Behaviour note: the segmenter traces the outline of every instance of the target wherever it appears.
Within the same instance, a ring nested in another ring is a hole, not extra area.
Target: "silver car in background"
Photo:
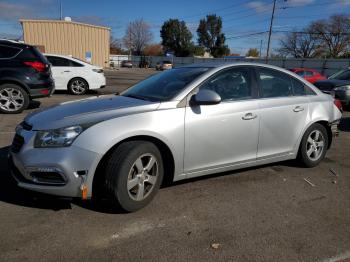
[[[169,70],[155,75],[133,86],[120,95],[100,97],[65,103],[32,113],[17,127],[10,154],[11,170],[20,187],[44,193],[67,197],[80,197],[87,200],[93,197],[108,197],[118,206],[127,211],[135,211],[147,205],[156,194],[163,180],[174,181],[220,172],[298,158],[305,167],[315,167],[324,157],[336,133],[341,114],[333,102],[332,97],[319,91],[315,87],[293,73],[274,66],[250,63],[237,63],[192,65]]]

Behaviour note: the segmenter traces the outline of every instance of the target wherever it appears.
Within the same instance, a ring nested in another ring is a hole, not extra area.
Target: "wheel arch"
[[[305,133],[312,125],[316,124],[320,124],[325,127],[326,131],[327,131],[328,139],[328,143],[327,150],[330,149],[332,142],[333,138],[331,128],[329,125],[329,121],[324,119],[320,119],[311,123],[307,126],[306,127],[303,131],[299,140],[297,150],[297,155],[298,153],[301,145],[302,139]]]
[[[86,78],[79,76],[75,76],[71,78],[67,83],[67,89],[69,89],[69,86],[71,82],[77,79],[80,79],[86,82],[88,88],[89,90],[90,85],[88,80]]]
[[[162,185],[167,185],[172,182],[174,178],[175,166],[175,162],[173,154],[169,146],[163,141],[153,136],[145,135],[138,135],[136,136],[129,137],[120,141],[116,144],[111,147],[102,157],[97,165],[94,175],[92,183],[92,196],[96,195],[94,194],[100,195],[99,189],[103,189],[104,173],[105,168],[108,160],[110,156],[117,147],[126,142],[133,141],[147,141],[152,143],[156,145],[160,152],[162,156],[164,163],[164,176],[163,180]]]
[[[24,89],[27,94],[30,95],[29,89],[25,84],[20,81],[10,78],[12,79],[1,79],[0,81],[0,85],[9,84],[14,84],[19,86]]]

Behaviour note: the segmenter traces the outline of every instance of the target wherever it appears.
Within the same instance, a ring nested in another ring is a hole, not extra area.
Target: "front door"
[[[255,98],[256,94],[255,83],[252,77],[252,71],[247,67],[235,67],[218,72],[198,88],[212,90],[216,92],[221,96],[222,102],[216,105],[189,106],[186,108],[185,123],[185,142],[184,171],[190,177],[204,172],[211,173],[207,170],[215,170],[219,171],[231,165],[256,160],[259,128],[259,120],[258,103]]]

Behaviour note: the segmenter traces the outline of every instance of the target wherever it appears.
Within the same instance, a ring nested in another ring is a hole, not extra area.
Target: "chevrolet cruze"
[[[130,88],[121,94],[64,103],[32,113],[17,127],[9,158],[12,172],[20,187],[44,193],[67,197],[79,197],[85,199],[96,197],[108,197],[117,206],[127,211],[135,211],[147,205],[154,198],[163,180],[174,181],[226,171],[296,158],[306,167],[316,166],[324,157],[332,142],[332,138],[337,134],[337,127],[341,114],[331,96],[321,92],[312,85],[293,73],[274,66],[250,63],[207,64],[176,68],[154,75]]]

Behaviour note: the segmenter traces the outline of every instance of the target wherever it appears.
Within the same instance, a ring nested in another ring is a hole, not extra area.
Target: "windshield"
[[[198,77],[207,71],[210,68],[196,67],[189,67],[185,68],[179,68],[173,69],[160,73],[156,74],[137,84],[131,87],[120,95],[124,96],[131,97],[144,100],[153,101],[168,101],[177,95],[190,83]]]
[[[350,69],[346,70],[347,69],[343,70],[342,70],[330,76],[329,79],[345,80],[350,80]]]

